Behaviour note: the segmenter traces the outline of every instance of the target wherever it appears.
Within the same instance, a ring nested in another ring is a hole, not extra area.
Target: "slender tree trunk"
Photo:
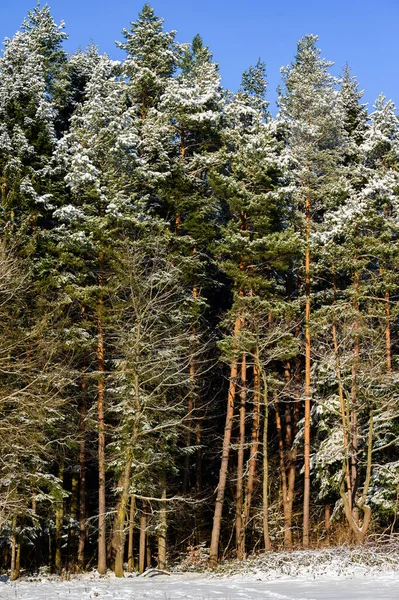
[[[331,519],[331,506],[327,501],[324,506],[324,519],[325,525],[326,537],[327,545],[331,544],[330,543],[330,539]]]
[[[12,522],[12,527],[11,550],[11,557],[10,580],[13,581],[19,578],[19,574],[17,567],[17,547],[18,545],[16,527],[17,529],[17,521],[15,516]]]
[[[239,442],[238,453],[237,474],[236,497],[236,542],[237,556],[238,560],[243,560],[244,556],[243,525],[243,486],[244,464],[245,430],[246,408],[246,356],[243,352],[241,363],[241,383],[240,398],[239,421]]]
[[[99,511],[98,518],[98,570],[99,574],[105,574],[107,570],[106,557],[106,491],[105,468],[105,434],[104,413],[105,371],[104,348],[103,315],[103,299],[100,297],[97,308],[97,314],[98,318],[97,325],[97,333],[98,337],[97,348],[97,359],[99,375],[98,381],[97,392],[98,428],[98,461],[99,483],[98,496],[99,500],[98,507]],[[99,282],[99,286],[103,287],[103,279],[100,271]]]
[[[273,391],[276,421],[276,427],[278,443],[279,459],[280,473],[281,481],[282,499],[284,518],[284,545],[286,545],[287,507],[287,478],[283,439],[282,428],[279,404],[278,400],[277,391]]]
[[[167,509],[165,500],[167,496],[166,489],[166,478],[164,474],[162,480],[163,487],[162,494],[162,498],[164,501],[160,503],[159,514],[158,541],[158,568],[161,570],[165,570],[167,567],[167,548],[166,544],[167,536]]]
[[[78,510],[79,488],[79,477],[78,473],[73,473],[71,485],[71,495],[70,499],[71,505],[71,518],[73,522],[69,527],[68,532],[68,542],[67,565],[67,570],[70,571],[75,572],[76,566],[76,532],[75,525],[78,519]]]
[[[222,514],[227,476],[230,447],[231,435],[234,412],[234,404],[236,392],[238,368],[237,361],[235,354],[237,350],[238,336],[243,323],[240,314],[236,318],[234,329],[234,354],[231,363],[230,374],[230,378],[224,435],[222,453],[222,458],[219,476],[219,482],[217,492],[210,549],[209,567],[213,568],[217,565],[218,557],[218,550],[220,534]]]
[[[196,409],[195,413],[196,417],[196,425],[195,429],[196,433],[196,444],[197,448],[196,453],[196,492],[200,494],[202,487],[202,452],[201,445],[202,441],[201,422],[201,408],[199,404],[199,400],[197,397],[196,402]]]
[[[310,198],[308,194],[305,204],[306,234],[305,269],[305,294],[306,298],[305,305],[305,404],[304,427],[304,492],[303,515],[303,547],[308,549],[309,543],[309,526],[310,504],[310,437],[311,415],[311,339],[310,332],[311,298],[310,294],[311,290],[310,264],[310,231],[311,227],[310,204]]]
[[[135,496],[131,494],[130,499],[130,510],[129,517],[128,540],[128,571],[131,572],[134,570],[134,556],[133,551],[134,529],[135,503]]]
[[[139,573],[141,574],[145,571],[146,548],[146,537],[147,519],[146,508],[143,504],[142,513],[140,519],[140,527],[139,550]]]
[[[86,391],[87,383],[84,378],[81,385],[82,391],[80,407],[79,426],[79,456],[80,476],[79,499],[79,531],[78,554],[78,564],[81,571],[85,570],[85,553],[86,531],[86,431],[86,414],[87,410],[86,405]]]
[[[21,543],[19,540],[19,544],[18,542],[16,550],[15,569],[15,579],[18,579],[20,576],[21,553]]]
[[[268,417],[269,413],[267,380],[263,373],[263,400],[265,413],[264,418],[263,441],[263,532],[265,551],[271,551],[272,549],[269,532],[269,474],[268,451]]]
[[[247,528],[250,516],[251,505],[255,479],[257,459],[259,448],[260,413],[260,376],[259,357],[258,346],[255,351],[254,378],[254,396],[253,417],[251,437],[250,455],[248,463],[248,474],[244,504],[242,533],[243,539],[243,551],[245,555],[245,540]]]
[[[57,573],[61,573],[62,567],[62,540],[63,526],[64,506],[64,502],[63,498],[57,500],[55,508],[56,517],[55,530],[55,569]],[[63,459],[60,459],[59,470],[58,476],[63,486],[64,466]]]
[[[287,550],[292,549],[292,519],[294,495],[295,490],[296,468],[296,462],[297,448],[292,446],[294,441],[298,419],[297,411],[299,408],[298,400],[295,400],[294,404],[293,415],[292,412],[291,403],[287,402],[285,408],[286,431],[285,442],[286,447],[287,489],[287,497],[285,505],[284,545]],[[292,367],[288,361],[285,368],[285,373],[287,384],[291,390],[292,382],[290,372]]]
[[[115,518],[115,530],[117,542],[116,547],[115,564],[114,571],[116,577],[123,577],[124,573],[123,564],[124,560],[125,540],[125,529],[126,515],[129,498],[130,477],[131,471],[131,452],[128,450],[126,454],[125,465],[122,483],[122,490]]]

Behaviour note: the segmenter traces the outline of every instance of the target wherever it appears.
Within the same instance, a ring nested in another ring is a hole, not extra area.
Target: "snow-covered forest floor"
[[[0,600],[83,600],[97,598],[101,600],[138,600],[142,599],[167,600],[193,599],[198,600],[218,599],[223,600],[256,600],[260,598],[286,600],[393,600],[398,598],[399,580],[399,553],[396,547],[357,549],[342,548],[313,551],[280,552],[256,556],[241,563],[225,563],[213,572],[187,572],[177,569],[167,575],[154,572],[143,576],[127,574],[124,579],[116,579],[112,574],[100,578],[95,572],[73,577],[65,582],[54,576],[22,577],[18,582],[11,582],[5,577],[0,578]]]

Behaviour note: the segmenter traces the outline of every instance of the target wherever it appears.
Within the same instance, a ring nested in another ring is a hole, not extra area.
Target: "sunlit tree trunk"
[[[243,500],[243,485],[244,463],[245,431],[246,407],[246,356],[243,352],[241,360],[241,382],[240,397],[239,420],[239,437],[238,452],[237,473],[236,496],[236,521],[235,525],[236,529],[236,537],[237,559],[242,560],[244,556],[242,533],[243,521],[242,523]]]
[[[268,394],[268,390],[266,377],[262,372],[263,388],[264,420],[263,439],[262,443],[263,447],[263,532],[265,551],[271,551],[272,549],[269,531],[269,472],[268,449],[268,423],[269,417]]]
[[[222,514],[227,476],[232,426],[233,425],[234,405],[237,383],[238,367],[238,363],[236,355],[238,340],[238,336],[243,323],[240,315],[237,315],[234,328],[234,353],[231,361],[229,386],[225,426],[222,452],[222,456],[214,515],[210,551],[209,565],[212,569],[217,565],[218,557],[218,550],[220,534]]]

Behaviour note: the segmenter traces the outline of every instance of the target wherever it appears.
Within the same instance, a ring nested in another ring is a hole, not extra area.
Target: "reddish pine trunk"
[[[245,539],[247,527],[250,516],[251,504],[254,487],[258,451],[259,447],[260,413],[260,374],[258,352],[256,349],[255,355],[254,376],[254,396],[253,419],[251,438],[250,455],[248,463],[248,474],[245,497],[243,516],[243,524],[242,528],[243,534],[243,552],[245,556]]]
[[[234,403],[236,392],[238,368],[237,359],[233,354],[230,370],[230,378],[224,434],[222,456],[214,515],[210,551],[209,565],[212,569],[217,565],[218,557],[218,550],[220,534],[222,514],[227,476],[231,436],[234,412]],[[234,328],[234,336],[235,352],[239,333],[242,326],[242,320],[240,316],[237,316]]]
[[[239,444],[237,470],[236,501],[236,521],[235,525],[236,529],[236,540],[237,556],[238,560],[242,560],[244,558],[244,554],[243,517],[243,484],[244,462],[245,429],[246,409],[246,355],[242,353],[241,372],[241,384],[240,399],[239,422]]]

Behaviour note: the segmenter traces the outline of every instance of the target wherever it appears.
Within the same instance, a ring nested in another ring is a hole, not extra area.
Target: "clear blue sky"
[[[399,0],[326,0],[226,0],[153,0],[152,4],[158,16],[165,17],[165,29],[176,29],[178,42],[188,42],[199,32],[219,63],[224,85],[233,90],[237,89],[243,71],[260,57],[266,62],[269,85],[269,100],[274,103],[280,76],[279,69],[293,60],[298,39],[307,33],[317,33],[323,57],[336,63],[334,69],[337,73],[347,60],[365,93],[364,100],[372,105],[378,94],[382,92],[399,106]],[[113,41],[121,38],[120,30],[135,19],[145,1],[141,0],[48,0],[56,22],[64,19],[69,37],[66,48],[70,53],[80,46],[85,47],[92,38],[102,52],[107,52],[112,58],[122,58]],[[28,10],[34,8],[35,0],[0,0],[0,38],[11,37],[19,27]]]

